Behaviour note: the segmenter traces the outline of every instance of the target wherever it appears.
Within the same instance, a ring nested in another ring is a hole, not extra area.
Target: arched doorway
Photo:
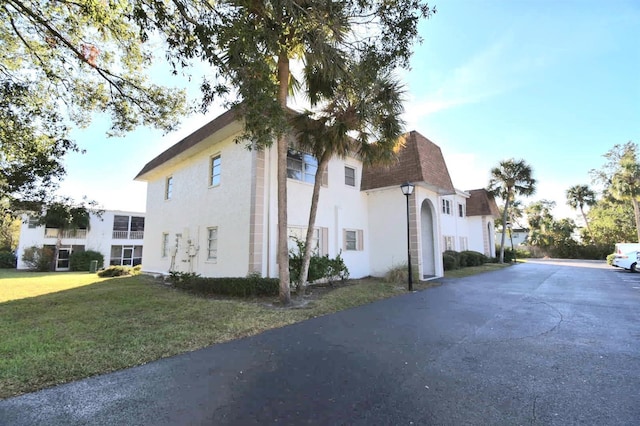
[[[420,218],[422,258],[422,270],[423,278],[427,278],[434,277],[436,273],[435,262],[434,233],[434,210],[430,201],[426,199],[422,202]]]

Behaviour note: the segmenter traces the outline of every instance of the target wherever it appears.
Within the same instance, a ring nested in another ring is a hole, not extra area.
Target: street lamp
[[[407,242],[408,264],[408,291],[413,291],[412,272],[411,264],[410,241],[410,232],[409,209],[409,196],[413,193],[414,187],[414,183],[406,182],[400,186],[402,192],[406,197],[406,203],[407,225]]]
[[[511,222],[507,222],[506,226],[509,231],[510,240],[511,242],[512,254],[514,262],[517,262],[516,255],[513,243],[513,237],[512,233],[513,233],[512,227],[512,223]]]

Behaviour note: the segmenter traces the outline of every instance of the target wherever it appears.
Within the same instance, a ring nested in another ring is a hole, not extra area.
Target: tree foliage
[[[184,95],[182,91],[169,89],[150,83],[144,71],[152,62],[152,47],[140,42],[137,27],[131,19],[132,6],[129,2],[90,0],[80,2],[24,0],[5,0],[0,5],[0,105],[0,197],[9,201],[42,199],[56,188],[56,182],[65,175],[62,159],[67,152],[80,150],[68,137],[71,125],[87,126],[94,111],[110,115],[112,126],[109,134],[122,134],[139,125],[154,126],[168,131],[174,128],[184,111]]]
[[[615,201],[626,203],[633,209],[631,217],[635,223],[635,241],[640,241],[640,162],[637,144],[630,141],[624,144],[618,144],[602,156],[607,160],[600,170],[590,170],[594,183],[603,185],[603,203],[598,206],[600,210],[590,214],[591,224],[594,228],[593,217],[604,223],[598,225],[599,228],[610,228],[611,220],[599,215],[602,208],[612,208],[612,216],[623,225],[626,221],[617,215],[623,211]],[[620,231],[614,234],[619,235]]]

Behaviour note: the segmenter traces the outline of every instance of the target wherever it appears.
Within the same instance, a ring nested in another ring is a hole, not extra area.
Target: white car
[[[616,252],[615,257],[612,262],[612,266],[617,267],[623,268],[632,272],[636,272],[636,269],[640,260],[640,251],[631,251],[626,253],[620,253]]]

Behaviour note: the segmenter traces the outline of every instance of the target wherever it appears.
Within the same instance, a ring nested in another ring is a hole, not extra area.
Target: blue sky
[[[602,155],[614,145],[629,141],[640,142],[640,2],[631,0],[593,1],[495,1],[444,0],[433,3],[439,12],[419,26],[424,43],[416,47],[411,70],[400,74],[406,84],[407,98],[405,118],[408,130],[416,130],[441,147],[455,186],[461,190],[487,186],[490,168],[507,158],[523,158],[531,165],[538,183],[538,191],[524,203],[545,198],[557,202],[556,216],[576,218],[576,213],[565,206],[564,190],[575,184],[591,184],[589,170],[603,165]],[[67,161],[67,175],[60,192],[78,199],[85,195],[100,202],[105,208],[144,211],[146,185],[132,180],[146,162],[221,112],[221,108],[213,108],[207,118],[200,115],[186,118],[178,132],[163,136],[159,131],[141,129],[122,138],[105,138],[106,124],[97,119],[90,128],[73,133],[87,154],[70,156]],[[186,87],[189,83],[184,79],[172,79],[172,84]],[[159,69],[154,77],[167,78]],[[197,88],[190,86],[190,94],[197,95]]]

